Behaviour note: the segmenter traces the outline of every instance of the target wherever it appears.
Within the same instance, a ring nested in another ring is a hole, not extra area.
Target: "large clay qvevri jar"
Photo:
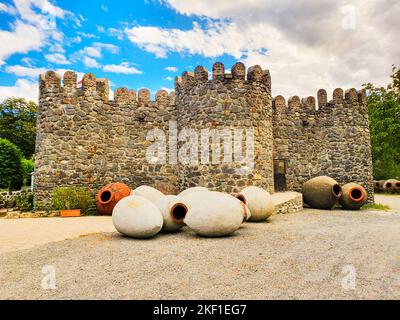
[[[394,179],[390,179],[385,181],[383,186],[383,190],[388,193],[395,193],[396,191],[396,185],[399,181]]]
[[[365,189],[360,185],[355,183],[349,183],[343,186],[342,187],[342,194],[339,200],[340,205],[345,209],[352,210],[357,210],[359,209],[366,203],[367,199],[367,193]]]
[[[382,192],[383,190],[383,186],[385,182],[385,180],[377,180],[375,181],[374,182],[374,191],[377,192]]]
[[[304,202],[313,208],[322,209],[329,209],[333,208],[338,201],[342,193],[340,185],[333,179],[327,176],[319,176],[309,180],[303,184],[302,193]]]
[[[192,193],[200,192],[209,191],[206,187],[197,186],[195,187],[191,187],[186,189],[177,195],[180,196],[184,196],[188,195]]]
[[[244,219],[244,209],[241,201],[232,196],[231,195],[219,192],[197,192],[182,198],[182,202],[187,206],[188,210],[184,219],[185,224],[192,230],[199,235],[206,237],[219,237],[229,235],[239,229]]]
[[[126,184],[117,182],[118,183],[112,183],[108,184],[101,189],[98,193],[96,199],[96,206],[99,213],[103,215],[111,215],[114,207],[118,202],[125,197],[130,195],[131,190]]]
[[[272,215],[274,210],[274,206],[272,198],[270,194],[265,190],[261,188],[254,186],[250,186],[243,189],[236,197],[245,204],[246,204],[249,210],[250,210],[251,216],[247,218],[250,221],[263,221]]]
[[[149,200],[143,197],[134,195],[127,196],[120,201],[117,204],[114,208],[112,216],[112,220],[115,228],[122,234],[130,237],[139,238],[149,238],[154,236],[161,230],[163,223],[163,218],[161,212],[155,204]]]
[[[132,191],[132,195],[138,195],[143,197],[155,203],[160,198],[164,196],[164,194],[160,191],[155,188],[151,187],[152,186],[141,185]]]
[[[400,193],[400,181],[396,180],[395,185],[395,191],[396,193]]]
[[[155,202],[156,205],[162,213],[164,221],[162,229],[167,232],[176,232],[185,225],[183,221],[187,213],[188,209],[180,197],[173,195],[164,195]]]

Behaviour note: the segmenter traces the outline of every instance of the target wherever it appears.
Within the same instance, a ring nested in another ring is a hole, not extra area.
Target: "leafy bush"
[[[5,138],[14,143],[21,150],[25,157],[29,158],[34,154],[35,150],[36,124],[36,120],[37,106],[35,102],[26,100],[22,98],[10,97],[0,103],[0,138]]]
[[[90,211],[94,204],[91,194],[88,189],[81,187],[59,187],[54,189],[51,195],[52,208],[56,210],[62,210],[81,209],[83,215],[91,212]]]
[[[33,195],[32,193],[24,192],[23,194],[19,195],[15,198],[15,205],[18,209],[23,211],[26,210],[32,210],[33,208]]]
[[[24,185],[29,186],[31,185],[31,174],[34,170],[34,161],[29,159],[22,159],[22,163],[23,181]]]
[[[374,175],[375,180],[382,180],[400,176],[400,165],[399,161],[400,157],[400,70],[393,66],[393,72],[391,76],[392,82],[386,87],[377,87],[370,83],[365,85],[368,95],[368,108],[370,124],[371,140]]]
[[[23,182],[23,174],[21,161],[22,159],[22,154],[18,147],[6,139],[0,138],[0,188],[7,188],[11,190],[17,190],[21,189]]]

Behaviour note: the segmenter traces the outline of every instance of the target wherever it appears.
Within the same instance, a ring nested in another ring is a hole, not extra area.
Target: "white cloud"
[[[83,58],[83,63],[86,67],[91,68],[99,68],[100,66],[100,64],[94,59],[86,56],[84,57]]]
[[[51,20],[55,18],[63,18],[67,15],[73,15],[68,11],[66,11],[54,5],[48,0],[14,0],[14,3],[17,10],[22,19],[29,22],[44,28],[48,27],[49,21],[52,22]],[[38,13],[32,8],[36,8],[40,10],[40,13]]]
[[[169,52],[177,52],[183,54],[199,54],[208,57],[217,57],[222,55],[228,53],[237,58],[241,57],[243,53],[250,45],[257,35],[250,35],[244,36],[240,27],[232,23],[228,24],[224,23],[211,23],[208,28],[201,28],[198,23],[193,23],[193,29],[189,30],[171,29],[165,29],[156,27],[140,26],[134,27],[125,30],[129,39],[143,49],[154,54],[159,58],[166,58]]]
[[[69,39],[70,44],[73,43],[80,43],[82,42],[82,38],[79,36],[74,37]]]
[[[25,53],[32,50],[38,50],[42,47],[46,37],[43,31],[36,27],[28,24],[26,24],[19,20],[17,20],[13,27],[11,31],[0,30],[0,43],[2,44],[0,47],[0,65],[3,64],[8,57],[15,53]]]
[[[70,56],[71,60],[75,62],[79,61],[83,61],[83,62],[86,67],[90,67],[99,68],[100,64],[94,58],[98,59],[102,57],[103,53],[103,50],[107,50],[113,54],[117,54],[119,52],[119,48],[113,44],[98,42],[93,42],[91,46],[86,47],[76,52]]]
[[[141,71],[136,68],[132,66],[127,62],[123,62],[119,65],[112,64],[103,66],[103,71],[108,72],[123,74],[142,74],[142,71]]]
[[[101,33],[105,32],[105,28],[103,26],[97,25],[96,27],[97,31]]]
[[[119,52],[119,48],[115,45],[107,43],[98,42],[94,42],[93,45],[93,46],[97,48],[104,49],[114,54],[117,54]]]
[[[88,56],[92,57],[99,58],[101,57],[101,48],[97,47],[87,47],[83,49]]]
[[[123,40],[124,34],[124,32],[115,28],[109,28],[108,31],[109,34],[113,36],[116,36],[118,40]]]
[[[22,97],[33,101],[38,102],[38,81],[31,81],[23,79],[18,79],[13,86],[0,86],[0,102],[9,97]]]
[[[36,68],[26,67],[18,65],[13,65],[15,66],[7,66],[5,70],[5,72],[14,74],[18,76],[25,77],[29,77],[34,78],[32,77],[37,77],[41,74],[45,73],[47,70],[44,68]]]
[[[173,66],[171,66],[164,68],[164,69],[170,72],[177,72],[178,70],[178,68]]]
[[[70,12],[54,5],[49,0],[13,0],[15,7],[0,3],[0,11],[4,11],[15,17],[15,21],[10,24],[11,27],[9,31],[4,30],[0,30],[0,41],[2,44],[0,48],[0,64],[3,64],[8,57],[16,53],[26,53],[32,50],[39,50],[49,44],[49,39],[53,39],[52,48],[60,46],[64,39],[64,35],[61,31],[57,29],[56,19],[61,19],[70,18],[76,23],[77,18]]]
[[[51,46],[50,45],[49,51],[52,52],[61,53],[65,53],[65,50],[60,43],[56,43]]]
[[[5,68],[5,72],[13,74],[20,77],[35,78],[39,78],[37,77],[41,74],[45,74],[48,69],[43,67],[27,67],[19,65],[16,65],[12,66],[8,66]],[[70,71],[71,70],[65,69],[60,68],[55,70],[53,70],[57,73],[62,77],[63,76],[65,72]],[[84,73],[80,72],[76,72],[78,77],[78,78],[82,78],[84,74]]]
[[[400,64],[400,47],[397,40],[400,27],[400,4],[394,0],[383,0],[378,2],[373,0],[355,0],[351,2],[344,0],[330,0],[319,2],[312,0],[293,1],[287,0],[276,1],[268,0],[206,0],[202,1],[188,0],[167,0],[168,5],[181,14],[192,15],[208,19],[205,25],[194,24],[191,30],[170,29],[148,26],[141,26],[125,29],[126,35],[136,45],[160,58],[166,58],[170,52],[177,52],[183,55],[199,54],[206,57],[215,58],[227,54],[250,65],[259,64],[266,69],[270,69],[272,77],[273,94],[296,95],[314,95],[317,89],[323,87],[331,91],[335,86],[344,87],[359,87],[364,83],[370,81],[384,86],[389,79],[391,64]]]
[[[29,57],[25,57],[21,59],[21,62],[29,67],[32,67],[33,64],[33,60]]]
[[[45,57],[48,61],[56,64],[67,65],[71,63],[71,62],[67,60],[64,54],[58,53],[54,53],[52,54],[46,54]]]
[[[93,34],[86,33],[84,32],[78,31],[76,34],[82,37],[92,39],[97,38],[99,37]]]
[[[174,79],[173,77],[169,76],[168,76],[164,78],[164,80],[171,81],[175,80]]]
[[[118,47],[112,44],[97,42],[92,43],[92,46],[86,47],[85,47],[72,55],[72,58],[75,60],[79,59],[84,56],[87,56],[95,58],[101,58],[102,56],[102,50],[104,49],[114,54],[118,53],[119,49]]]
[[[16,10],[13,6],[5,4],[6,3],[0,3],[0,12],[4,12],[10,14],[10,15],[14,15],[16,14]]]

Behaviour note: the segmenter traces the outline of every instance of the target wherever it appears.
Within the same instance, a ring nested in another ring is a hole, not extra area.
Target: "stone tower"
[[[260,66],[255,66],[248,69],[246,78],[246,67],[241,63],[236,63],[232,68],[230,73],[225,73],[224,64],[216,62],[213,66],[211,80],[206,69],[202,66],[196,67],[194,73],[186,72],[176,79],[176,103],[178,124],[179,130],[192,130],[196,136],[188,143],[194,148],[193,152],[199,154],[198,158],[180,163],[178,173],[178,184],[181,190],[193,186],[202,185],[214,190],[229,192],[237,192],[245,186],[256,185],[273,192],[273,144],[271,82],[269,70],[262,70]],[[200,142],[194,146],[196,140]],[[246,163],[249,159],[253,163]]]
[[[316,98],[311,96],[301,99],[297,96],[289,97],[288,102],[281,96],[275,97],[273,103],[273,117],[275,153],[274,157],[276,162],[283,161],[286,167],[285,171],[286,187],[289,190],[301,191],[303,183],[311,178],[321,175],[328,175],[342,184],[350,182],[355,182],[364,186],[368,193],[368,202],[373,204],[374,196],[372,169],[372,161],[367,102],[365,92],[351,88],[344,93],[343,89],[338,88],[333,91],[332,99],[328,100],[327,92],[323,89],[318,90]]]

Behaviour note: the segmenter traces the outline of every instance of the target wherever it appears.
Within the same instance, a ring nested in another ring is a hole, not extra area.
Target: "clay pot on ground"
[[[162,215],[164,220],[162,230],[169,232],[175,232],[182,228],[185,224],[183,221],[187,213],[188,209],[180,197],[173,195],[166,195],[158,199],[158,200],[155,204],[159,209]]]
[[[185,190],[178,194],[178,196],[184,196],[188,195],[192,193],[200,192],[209,191],[206,187],[196,186],[198,187],[191,187]]]
[[[396,180],[395,185],[395,191],[396,193],[400,193],[400,181]]]
[[[117,231],[126,236],[137,238],[149,238],[154,236],[162,229],[163,221],[163,217],[158,207],[151,201],[141,196],[134,195],[130,195],[119,201],[114,208],[112,216],[113,224]]]
[[[327,176],[319,176],[309,180],[303,184],[302,193],[304,202],[313,208],[322,209],[329,209],[333,208],[338,201],[342,193],[340,185],[333,179]]]
[[[164,196],[164,194],[158,190],[152,187],[144,185],[138,187],[132,191],[132,195],[138,195],[143,197],[155,203],[160,198]]]
[[[240,192],[235,197],[247,205],[247,206],[250,211],[251,215],[248,219],[250,221],[263,221],[272,215],[274,210],[274,206],[272,198],[270,194],[265,190],[261,188],[254,186],[250,186],[245,188]]]
[[[228,194],[215,191],[210,191],[207,189],[206,191],[202,190],[198,190],[197,192],[190,192],[185,195],[181,196],[179,196],[182,200],[182,201],[187,207],[189,209],[194,206],[197,205],[202,202],[202,200],[206,198],[211,195],[219,195],[223,194],[232,197]],[[247,205],[240,201],[242,214],[243,216],[243,222],[248,220],[251,216],[251,212]]]
[[[374,190],[375,192],[379,192],[383,191],[383,186],[384,180],[375,180],[373,181],[374,185]]]
[[[217,237],[230,235],[238,229],[244,220],[243,206],[239,200],[228,194],[217,192],[197,192],[182,198],[182,202],[187,206],[188,210],[184,219],[184,223],[192,230],[201,236],[208,237]]]
[[[118,202],[125,197],[130,195],[131,190],[126,184],[117,182],[118,183],[112,183],[108,184],[101,189],[98,193],[96,197],[96,206],[99,213],[103,215],[111,215],[114,207]]]
[[[398,181],[399,180],[392,179],[390,179],[385,181],[383,186],[383,190],[388,193],[395,193],[396,191],[396,185]]]
[[[367,193],[365,189],[361,185],[354,183],[349,183],[343,186],[342,187],[342,194],[339,200],[340,205],[345,209],[352,210],[357,210],[359,209],[366,203],[367,199]]]

